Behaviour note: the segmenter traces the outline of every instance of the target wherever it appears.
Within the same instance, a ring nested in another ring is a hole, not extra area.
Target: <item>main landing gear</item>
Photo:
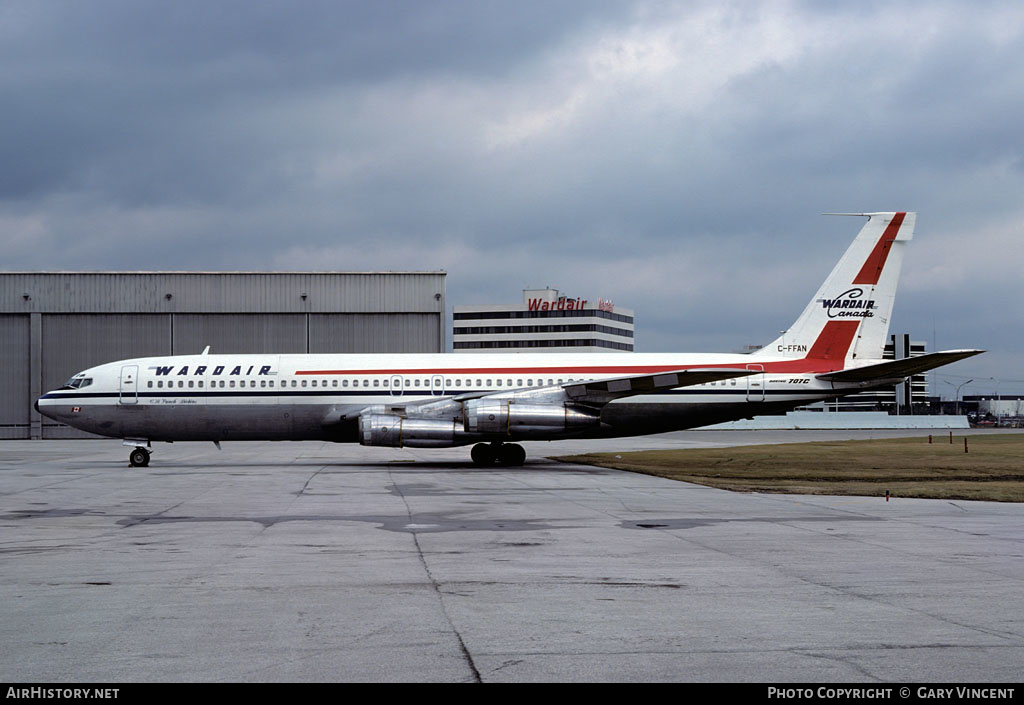
[[[129,459],[130,465],[133,467],[145,467],[149,465],[150,457],[150,453],[145,447],[136,447],[130,452]]]
[[[520,466],[524,464],[526,457],[526,452],[524,448],[517,444],[491,443],[480,443],[473,446],[471,453],[471,457],[474,463],[479,466],[488,466],[497,463],[504,466]]]

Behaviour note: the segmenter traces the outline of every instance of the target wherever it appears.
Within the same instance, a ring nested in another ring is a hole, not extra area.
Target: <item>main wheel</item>
[[[150,458],[150,453],[145,448],[137,447],[129,454],[129,462],[132,467],[143,467],[148,466]]]
[[[498,454],[497,459],[500,464],[506,466],[520,466],[524,464],[526,457],[526,451],[521,445],[515,444],[503,444],[498,449]]]
[[[471,453],[472,462],[479,466],[486,466],[493,465],[496,459],[496,455],[494,449],[488,444],[480,443],[473,446]]]

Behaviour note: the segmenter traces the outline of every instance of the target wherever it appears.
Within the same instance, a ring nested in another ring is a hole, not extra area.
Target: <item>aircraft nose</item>
[[[36,412],[39,413],[39,404],[38,399],[37,399],[33,406],[34,406]]]

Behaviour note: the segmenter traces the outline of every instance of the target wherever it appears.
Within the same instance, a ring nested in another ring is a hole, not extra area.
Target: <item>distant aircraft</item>
[[[905,247],[914,232],[914,212],[863,213],[869,220],[795,323],[774,342],[751,354],[665,353],[555,354],[548,353],[476,354],[208,354],[139,358],[100,365],[74,375],[64,386],[41,396],[34,407],[44,416],[92,433],[124,439],[132,466],[147,466],[154,441],[295,440],[355,441],[368,446],[439,448],[475,444],[470,455],[477,465],[522,465],[527,453],[516,441],[635,436],[690,428],[787,410],[869,389],[896,384],[910,376],[983,352],[979,350],[952,350],[897,360],[881,360]]]

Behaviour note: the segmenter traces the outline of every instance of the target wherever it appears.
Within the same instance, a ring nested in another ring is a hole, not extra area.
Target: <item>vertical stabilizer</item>
[[[868,221],[796,322],[776,340],[758,351],[755,355],[826,359],[841,362],[845,360],[881,358],[886,339],[905,247],[912,237],[917,214],[910,212],[884,212],[860,214],[868,217]]]

